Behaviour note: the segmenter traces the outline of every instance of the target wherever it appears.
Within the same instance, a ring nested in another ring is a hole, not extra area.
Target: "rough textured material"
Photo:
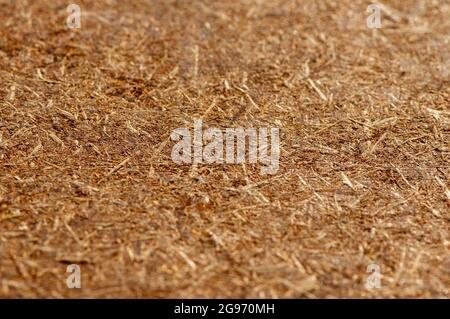
[[[382,29],[367,29],[367,1],[255,1],[142,1],[81,1],[82,29],[66,29],[67,1],[0,0],[0,297],[420,297],[449,297],[450,124],[450,1],[383,1]],[[177,165],[170,159],[172,129],[192,126],[194,118],[202,118],[205,127],[279,127],[281,131],[280,169],[274,176],[260,174],[258,165]],[[67,264],[81,265],[82,289],[66,288]],[[379,264],[382,276],[380,289],[366,290],[369,263]]]

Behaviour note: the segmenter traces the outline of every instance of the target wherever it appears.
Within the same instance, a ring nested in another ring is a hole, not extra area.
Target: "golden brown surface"
[[[0,0],[0,297],[449,297],[450,275],[449,239],[450,7],[449,1],[383,1],[382,29],[367,29],[367,1],[255,1],[156,1],[79,1],[83,13],[81,30],[66,29],[67,1]],[[193,119],[202,117],[206,127],[280,127],[282,145],[279,171],[273,176],[260,175],[258,165],[178,165],[172,162],[170,134],[174,128],[192,126]],[[82,289],[66,288],[66,265],[74,263],[81,265]],[[366,290],[367,266],[372,262],[381,266],[382,288]]]

